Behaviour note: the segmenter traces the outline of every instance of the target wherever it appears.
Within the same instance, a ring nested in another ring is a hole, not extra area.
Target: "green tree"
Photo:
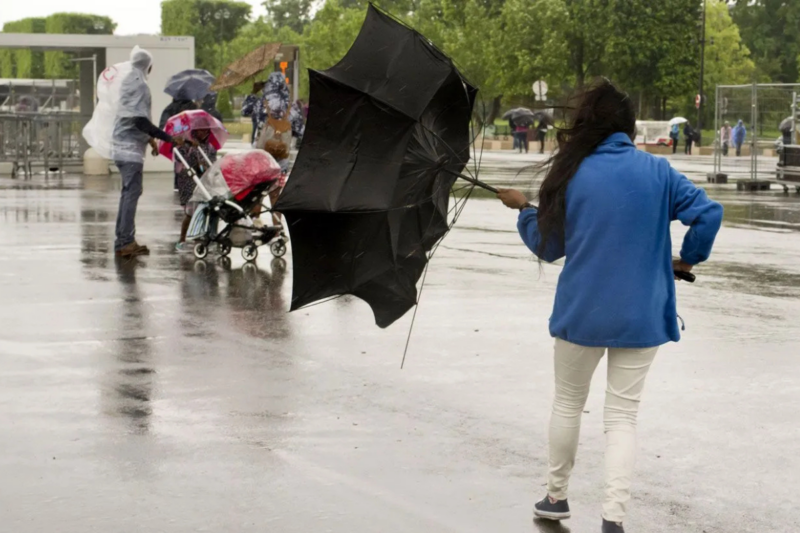
[[[186,35],[195,37],[195,55],[197,68],[204,68],[216,73],[221,71],[224,59],[220,55],[220,44],[229,42],[235,38],[240,29],[248,24],[252,6],[244,2],[221,0],[167,0],[162,3],[161,22],[162,35]]]
[[[609,37],[603,72],[637,98],[642,118],[653,117],[664,118],[668,100],[672,99],[682,105],[690,102],[697,89],[699,70],[700,5],[698,0],[668,0],[653,3],[647,0],[612,0],[609,4],[611,27],[620,28]]]
[[[117,24],[107,17],[89,14],[73,13],[57,13],[45,18],[45,33],[54,34],[103,34],[108,35],[113,34]],[[46,78],[59,79],[76,77],[78,72],[78,65],[69,60],[70,56],[64,52],[54,51],[44,53],[44,69]]]
[[[707,103],[704,107],[704,113],[706,117],[711,116],[716,105],[715,94],[716,85],[729,84],[743,84],[751,82],[756,72],[756,67],[750,56],[750,51],[743,43],[737,26],[733,21],[726,2],[717,0],[710,0],[706,7],[706,36],[704,84]],[[709,124],[709,120],[703,120],[704,124]]]
[[[320,70],[328,68],[336,64],[348,51],[358,34],[365,17],[366,11],[358,8],[344,8],[338,0],[328,0],[318,12],[303,34],[303,43],[304,63],[306,67]]]
[[[496,43],[501,28],[499,19],[505,0],[427,0],[414,6],[416,10],[408,17],[413,26],[429,39],[452,59],[464,76],[480,90],[474,116],[480,125],[484,120],[491,124],[499,113],[503,90],[502,79],[496,53]]]
[[[0,53],[0,76],[7,78],[44,78],[44,52],[36,52],[26,49],[2,49]],[[16,21],[5,23],[3,27],[3,33],[45,33],[45,18],[27,18]]]
[[[262,5],[267,9],[267,14],[274,27],[279,28],[287,27],[298,33],[302,33],[303,30],[310,21],[310,14],[313,3],[313,0],[265,0]]]
[[[733,19],[740,29],[743,42],[752,53],[758,78],[764,81],[791,83],[800,82],[800,0],[737,0],[732,9]]]

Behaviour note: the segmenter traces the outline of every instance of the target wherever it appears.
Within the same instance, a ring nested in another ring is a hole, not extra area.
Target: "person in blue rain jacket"
[[[739,120],[737,124],[733,129],[733,140],[736,151],[736,156],[741,156],[741,148],[745,141],[747,131],[742,120]]]
[[[535,505],[534,514],[541,518],[558,520],[570,517],[567,489],[578,446],[580,421],[594,370],[608,351],[608,372],[604,420],[606,436],[606,487],[602,518],[602,533],[622,533],[630,492],[635,446],[636,417],[645,377],[660,345],[680,339],[676,306],[674,270],[687,272],[708,258],[722,221],[723,207],[706,196],[705,192],[671,167],[668,161],[635,148],[635,114],[632,100],[606,79],[587,88],[567,129],[558,131],[558,150],[550,161],[539,192],[539,208],[532,206],[520,191],[501,189],[498,196],[506,206],[520,210],[517,227],[524,244],[544,262],[566,259],[559,277],[549,329],[555,340],[555,395],[550,420],[547,496]],[[677,219],[688,227],[678,260],[673,260],[669,224]]]

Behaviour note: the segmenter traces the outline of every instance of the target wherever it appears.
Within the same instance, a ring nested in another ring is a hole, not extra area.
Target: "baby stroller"
[[[238,154],[228,154],[213,165],[202,149],[201,151],[210,167],[199,180],[195,170],[190,171],[196,187],[192,200],[200,203],[193,213],[186,239],[195,242],[194,255],[201,260],[208,255],[211,243],[215,243],[217,253],[222,257],[227,256],[234,247],[242,249],[242,257],[249,262],[257,259],[259,247],[268,244],[274,257],[282,257],[287,251],[285,236],[279,226],[257,226],[250,215],[260,206],[272,187],[278,184],[281,173],[280,165],[267,153],[259,150]],[[174,154],[186,167],[190,168],[179,152],[174,149]]]

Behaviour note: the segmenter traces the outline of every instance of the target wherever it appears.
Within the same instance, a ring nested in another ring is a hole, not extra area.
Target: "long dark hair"
[[[538,193],[538,227],[542,238],[539,247],[538,254],[541,258],[550,239],[557,239],[563,242],[565,235],[566,197],[567,187],[583,161],[588,156],[612,133],[623,132],[633,139],[635,135],[635,113],[632,101],[627,94],[619,90],[606,78],[595,82],[573,97],[573,102],[580,102],[574,108],[566,127],[557,132],[558,149],[553,157],[544,163],[547,171]]]

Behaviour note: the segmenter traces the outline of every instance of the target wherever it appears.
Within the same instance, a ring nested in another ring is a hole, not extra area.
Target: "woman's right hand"
[[[673,259],[673,271],[678,272],[691,272],[693,265],[686,263],[680,259]],[[681,280],[676,275],[675,280]]]

